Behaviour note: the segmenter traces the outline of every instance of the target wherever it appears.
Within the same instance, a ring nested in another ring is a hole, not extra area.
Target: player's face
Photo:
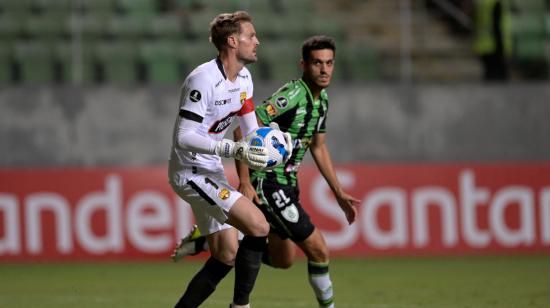
[[[249,22],[245,22],[241,24],[241,33],[237,37],[238,43],[237,52],[237,58],[246,64],[253,63],[257,61],[257,49],[259,42],[253,24]]]
[[[302,61],[302,66],[304,77],[308,79],[320,88],[324,88],[329,87],[334,67],[334,52],[330,49],[321,49],[319,50],[312,50],[310,53],[310,57],[308,61]]]

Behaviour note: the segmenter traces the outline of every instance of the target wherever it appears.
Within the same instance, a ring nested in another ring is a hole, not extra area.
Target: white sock
[[[334,308],[334,301],[332,284],[329,273],[328,268],[328,263],[318,263],[310,261],[308,263],[308,271],[309,281],[315,293],[320,308]]]

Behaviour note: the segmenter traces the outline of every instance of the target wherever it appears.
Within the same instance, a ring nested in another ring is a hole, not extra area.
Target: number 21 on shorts
[[[279,189],[279,190],[273,193],[272,196],[274,201],[278,208],[282,208],[286,206],[292,200],[288,197],[287,197],[282,189]]]

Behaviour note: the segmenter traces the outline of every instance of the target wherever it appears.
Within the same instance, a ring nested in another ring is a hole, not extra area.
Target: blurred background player
[[[315,293],[320,307],[334,307],[332,284],[329,274],[329,251],[321,232],[313,225],[309,217],[300,204],[297,174],[301,162],[309,147],[318,168],[330,187],[338,203],[346,216],[348,223],[353,223],[357,212],[355,205],[360,201],[346,193],[342,188],[336,176],[328,149],[325,143],[326,124],[328,108],[328,97],[325,89],[330,85],[335,59],[335,44],[333,39],[325,36],[314,36],[306,40],[302,46],[302,59],[300,63],[303,74],[301,79],[291,81],[283,86],[255,110],[259,121],[264,125],[277,122],[282,132],[290,133],[294,142],[294,149],[291,157],[285,164],[271,171],[261,171],[249,170],[245,164],[237,162],[237,170],[240,180],[239,191],[253,200],[267,218],[271,225],[266,253],[263,258],[264,263],[279,268],[289,268],[294,262],[295,252],[294,241],[305,254],[308,260],[308,269],[309,281]],[[183,239],[172,256],[175,261],[187,254],[196,254],[204,249],[204,241],[195,228],[190,235]],[[236,141],[242,137],[237,128],[235,134]]]
[[[259,269],[269,227],[265,218],[253,203],[229,185],[225,176],[221,157],[230,157],[245,161],[253,168],[265,168],[267,159],[265,147],[248,147],[245,142],[236,142],[222,138],[235,116],[239,117],[241,131],[246,135],[258,127],[252,100],[253,86],[250,74],[245,65],[257,61],[256,50],[259,44],[251,18],[245,11],[217,15],[210,24],[211,40],[219,52],[218,57],[199,66],[191,72],[183,84],[179,112],[175,125],[169,167],[169,182],[176,193],[191,205],[197,223],[206,236],[212,255],[190,282],[185,292],[175,307],[198,307],[215,289],[217,285],[235,265],[236,271],[233,303],[230,307],[249,307],[249,295],[254,285]],[[236,228],[246,235],[239,246]]]
[[[510,5],[507,0],[474,0],[475,8],[474,23],[475,27],[474,44],[474,49],[479,56],[483,69],[483,78],[487,81],[501,81],[509,79],[509,72],[508,63],[512,50],[511,19]]]

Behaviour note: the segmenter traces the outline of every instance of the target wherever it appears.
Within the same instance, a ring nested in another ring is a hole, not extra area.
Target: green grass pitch
[[[550,307],[550,256],[494,256],[488,257],[391,258],[369,259],[336,259],[331,262],[331,275],[334,283],[337,307],[367,307],[380,308],[403,307],[471,307]],[[173,307],[193,273],[201,266],[202,261],[184,261],[176,264],[169,262],[82,263],[34,264],[0,264],[0,307]],[[252,306],[257,308],[274,307],[317,307],[313,294],[307,281],[305,261],[298,261],[290,270],[276,270],[263,266],[251,300]],[[227,307],[232,295],[233,271],[219,286],[215,293],[201,307]]]

